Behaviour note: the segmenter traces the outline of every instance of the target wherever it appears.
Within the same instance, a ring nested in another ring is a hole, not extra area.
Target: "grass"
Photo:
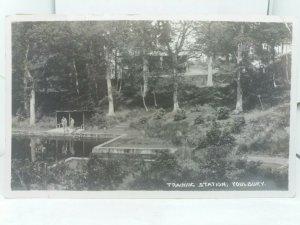
[[[175,114],[171,111],[157,114],[161,109],[151,109],[147,113],[143,108],[125,109],[119,109],[113,117],[109,117],[103,112],[96,113],[91,119],[86,128],[87,131],[99,131],[103,129],[113,129],[120,124],[124,125],[124,130],[131,138],[115,143],[119,146],[123,145],[130,146],[175,146],[179,148],[187,148],[192,149],[197,147],[200,140],[205,138],[207,131],[211,128],[213,121],[217,122],[221,129],[228,129],[234,137],[236,141],[233,151],[234,153],[247,154],[255,153],[261,155],[267,155],[287,157],[289,148],[289,104],[283,104],[269,108],[263,111],[257,109],[247,112],[242,115],[234,115],[230,113],[227,119],[217,120],[218,114],[218,109],[208,104],[184,107],[186,117],[178,121],[174,121]],[[43,116],[36,124],[34,128],[43,130],[46,129],[52,129],[56,123],[54,117]],[[13,128],[26,129],[33,129],[29,125],[29,119],[18,121],[16,117],[12,117],[12,124]],[[244,117],[245,123],[238,124],[235,122]]]
[[[258,154],[264,155],[281,156],[287,157],[289,150],[289,109],[288,105],[279,105],[279,106],[270,108],[264,111],[254,110],[250,112],[245,114],[246,125],[243,132],[238,135],[239,137],[237,141],[242,152],[254,152]]]
[[[38,120],[34,126],[30,126],[30,122],[29,118],[28,118],[24,120],[18,120],[17,117],[12,116],[12,128],[21,129],[31,129],[44,130],[51,129],[55,128],[56,124],[56,119],[57,118],[48,116],[44,116],[39,120]]]

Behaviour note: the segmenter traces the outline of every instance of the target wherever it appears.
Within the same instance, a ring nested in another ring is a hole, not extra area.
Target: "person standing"
[[[73,118],[71,116],[70,123],[70,128],[73,129],[74,127],[75,122]]]
[[[67,121],[65,117],[62,118],[62,124],[64,132],[65,130],[67,125]]]

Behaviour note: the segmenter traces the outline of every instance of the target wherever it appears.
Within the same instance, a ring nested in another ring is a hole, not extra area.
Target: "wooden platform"
[[[54,129],[48,130],[47,132],[51,133],[62,134],[66,134],[79,133],[84,131],[83,129],[79,129],[75,130],[77,129],[65,128],[67,129],[61,128],[56,128]]]

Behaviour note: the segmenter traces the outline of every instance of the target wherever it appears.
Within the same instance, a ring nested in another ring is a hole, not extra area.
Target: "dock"
[[[118,141],[118,140],[127,136],[126,134],[123,134],[99,145],[94,147],[92,150],[92,154],[99,155],[126,155],[153,156],[160,152],[162,152],[175,153],[177,149],[176,148],[162,147],[154,147],[148,146],[150,147],[125,146],[119,147],[121,146],[114,146],[113,143]]]

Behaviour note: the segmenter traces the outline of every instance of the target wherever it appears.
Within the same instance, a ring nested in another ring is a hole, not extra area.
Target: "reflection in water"
[[[81,139],[76,140],[69,138],[52,138],[30,137],[24,137],[16,136],[12,138],[12,159],[21,159],[23,160],[28,159],[32,162],[39,161],[44,161],[50,163],[54,161],[58,161],[70,157],[88,157],[91,152],[93,147],[102,143],[107,140],[103,139]]]
[[[14,136],[12,139],[12,175],[11,186],[13,190],[171,190],[166,184],[172,182],[178,183],[195,182],[209,182],[211,181],[232,183],[231,181],[241,180],[246,182],[250,180],[263,180],[267,185],[260,189],[249,188],[249,190],[259,190],[263,189],[274,190],[287,190],[287,178],[286,174],[278,174],[271,171],[263,171],[258,167],[246,163],[237,165],[235,161],[222,160],[213,156],[208,160],[202,162],[189,158],[189,163],[185,163],[175,154],[164,152],[157,152],[151,155],[127,152],[116,154],[110,152],[96,156],[90,154],[94,146],[101,144],[107,140],[84,139],[80,140],[67,138],[54,138],[26,137]],[[225,169],[227,172],[216,177],[215,166],[206,167],[209,162],[223,162],[230,166],[226,167],[222,164],[220,169]],[[221,189],[208,188],[199,190],[219,190]],[[196,190],[194,189],[180,189],[183,190]],[[190,167],[184,165],[194,165]],[[214,176],[214,180],[210,179]],[[237,188],[233,190],[241,190]]]
[[[66,185],[65,176],[70,177],[70,172],[74,174],[70,181],[83,171],[78,165],[74,170],[74,163],[80,164],[80,158],[84,159],[90,155],[93,147],[106,141],[106,139],[73,139],[64,137],[50,138],[31,136],[12,136],[12,181],[11,186],[13,190],[26,190],[34,189],[39,190],[52,189],[49,185],[50,183],[55,185],[54,189],[63,189],[70,188]],[[65,160],[73,156],[77,161],[74,162],[70,161],[68,166]],[[73,168],[73,172],[69,170],[68,167]]]

